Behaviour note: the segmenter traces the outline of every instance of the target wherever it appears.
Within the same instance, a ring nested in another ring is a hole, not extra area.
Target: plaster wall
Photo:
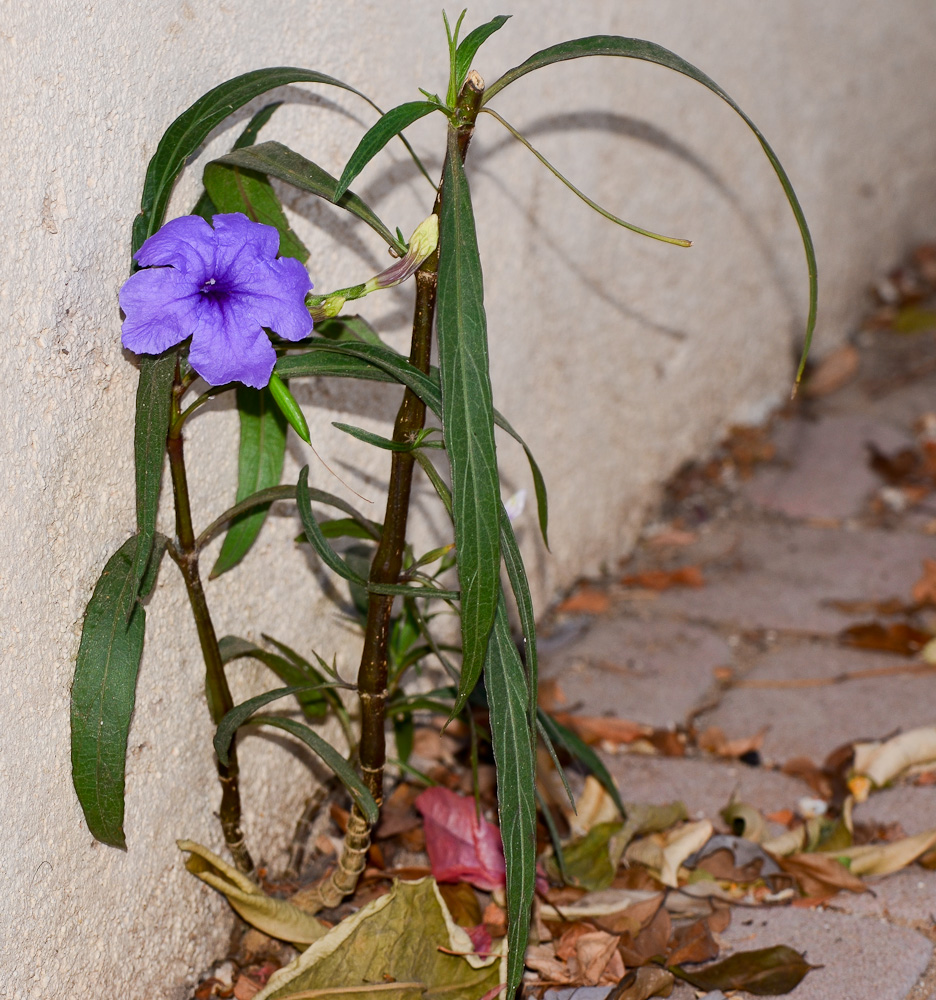
[[[122,996],[136,1000],[182,1000],[198,971],[223,949],[231,922],[225,905],[184,872],[173,840],[186,836],[218,848],[216,792],[197,646],[175,567],[167,562],[148,607],[149,624],[127,764],[127,853],[93,842],[70,786],[67,701],[83,611],[104,561],[133,527],[132,429],[136,370],[119,346],[118,288],[127,275],[129,236],[146,164],[166,126],[197,97],[224,79],[263,65],[304,65],[337,76],[389,107],[445,86],[444,36],[435,2],[163,0],[142,4],[53,0],[43,5],[5,4],[0,25],[0,191],[0,325],[7,346],[0,357],[0,713],[0,996],[25,1000]],[[479,127],[469,159],[485,275],[496,401],[537,453],[550,487],[552,554],[535,547],[533,511],[519,522],[540,607],[564,584],[625,553],[660,482],[685,459],[703,451],[729,423],[759,418],[787,394],[806,311],[806,275],[796,230],[772,171],[742,121],[699,85],[649,64],[605,59],[559,65],[513,84],[497,100],[497,109],[598,202],[643,227],[694,239],[691,251],[645,241],[595,217],[489,119]],[[678,52],[720,82],[766,133],[794,181],[816,239],[823,285],[817,348],[825,351],[848,334],[861,309],[865,281],[936,227],[936,131],[928,98],[936,89],[936,9],[928,0],[710,1],[648,0],[514,0],[512,21],[484,47],[475,65],[489,82],[545,44],[596,32],[651,38]],[[293,543],[297,520],[289,507],[276,511],[247,561],[208,589],[219,630],[257,639],[264,630],[303,650],[314,646],[351,674],[358,644],[323,591],[321,568]],[[248,837],[258,859],[276,866],[311,782],[308,759],[282,741],[248,736],[242,747]],[[336,418],[385,432],[395,390],[320,386],[301,390],[317,448],[352,487],[379,503],[385,464],[330,427]],[[348,94],[320,87],[292,87],[266,131],[338,174],[372,113]],[[313,253],[308,266],[319,291],[363,280],[387,263],[376,236],[311,200],[284,192],[295,226]],[[190,451],[196,517],[203,524],[234,498],[236,416],[223,401],[193,423]],[[388,223],[409,233],[427,212],[431,192],[401,153],[391,148],[354,186]],[[376,326],[403,346],[411,303],[403,288],[366,307]],[[413,142],[435,174],[445,139],[432,118],[413,128]],[[529,484],[521,453],[504,442],[505,492]],[[271,685],[261,668],[243,664],[232,670],[239,697]],[[197,163],[181,180],[169,214],[184,214],[199,191]],[[294,440],[287,459],[287,478],[311,458]],[[344,491],[313,458],[312,485]],[[488,0],[477,0],[469,25],[502,12]],[[235,131],[213,137],[202,160],[228,148]],[[428,534],[442,527],[422,502]]]

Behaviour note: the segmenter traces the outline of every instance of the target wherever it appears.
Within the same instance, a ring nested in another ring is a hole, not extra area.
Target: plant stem
[[[371,593],[357,686],[361,705],[361,734],[359,756],[362,779],[378,806],[382,803],[386,743],[385,732],[388,673],[388,651],[393,597]],[[392,453],[386,510],[381,538],[371,566],[369,583],[398,584],[403,563],[413,473],[415,461],[413,451]],[[303,899],[305,905],[334,906],[356,886],[370,842],[370,829],[365,819],[355,805],[350,816],[341,859],[329,880],[317,888],[315,899]],[[438,250],[434,251],[416,273],[416,296],[409,362],[428,375],[437,289]],[[483,80],[471,71],[458,98],[454,127],[458,133],[458,152],[464,162],[483,94]],[[394,424],[393,441],[411,443],[425,424],[425,405],[411,390],[406,389]],[[442,193],[440,184],[432,211],[439,215]]]
[[[176,517],[176,543],[170,550],[182,574],[195,622],[206,670],[206,694],[212,721],[216,727],[223,717],[233,706],[233,699],[225,675],[223,662],[199,573],[199,554],[193,527],[184,456],[183,434],[184,415],[181,410],[181,400],[184,388],[177,369],[172,398],[172,413],[167,441]],[[252,874],[254,867],[241,830],[241,807],[239,789],[239,772],[235,745],[231,746],[229,764],[223,765],[216,759],[218,775],[222,790],[220,820],[225,841],[238,870],[246,874]]]

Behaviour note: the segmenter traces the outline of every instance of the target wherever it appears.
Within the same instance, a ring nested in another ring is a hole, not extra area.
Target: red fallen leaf
[[[486,955],[490,953],[493,946],[492,937],[483,923],[466,929],[468,935],[471,940],[475,953],[482,955]]]
[[[623,577],[620,582],[626,586],[635,586],[650,590],[662,591],[675,587],[682,587],[699,588],[705,586],[705,580],[701,570],[698,566],[686,566],[673,570],[650,570]]]
[[[427,850],[433,875],[438,882],[468,882],[483,890],[491,891],[506,886],[506,870],[499,829],[476,814],[475,799],[458,795],[440,786],[424,790],[413,803],[423,816]]]

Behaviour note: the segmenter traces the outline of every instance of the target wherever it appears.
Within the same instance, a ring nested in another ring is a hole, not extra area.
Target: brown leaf
[[[929,604],[936,605],[936,560],[923,559],[923,575],[913,586],[911,593],[914,601],[920,604]]]
[[[815,368],[803,386],[804,395],[813,398],[831,394],[850,382],[858,371],[860,356],[856,348],[850,344],[844,344],[826,355]]]
[[[668,997],[672,991],[674,980],[673,974],[667,970],[654,966],[645,966],[633,970],[621,979],[616,988],[610,992],[605,1000],[648,1000],[657,996]]]
[[[890,485],[901,485],[905,481],[918,473],[920,462],[917,452],[911,448],[903,449],[890,455],[883,452],[872,442],[866,442],[866,447],[869,453],[868,463],[872,470],[876,473]]]
[[[463,927],[473,927],[483,922],[482,914],[479,900],[472,886],[464,881],[457,883],[439,883],[438,888],[455,923]]]
[[[572,729],[587,744],[596,744],[604,741],[620,744],[630,743],[642,737],[652,734],[652,727],[624,719],[612,717],[601,717],[574,715],[567,713],[554,713],[554,719],[562,725]]]
[[[233,994],[234,1000],[251,1000],[259,992],[262,987],[260,983],[256,982],[252,979],[244,974],[240,974],[234,986],[234,990]]]
[[[777,858],[778,863],[784,870],[795,878],[806,896],[828,896],[844,890],[860,893],[867,892],[868,888],[863,881],[853,874],[834,856],[815,853],[798,853],[785,857]]]
[[[701,570],[698,566],[687,566],[672,570],[649,570],[620,578],[621,584],[650,590],[663,591],[676,587],[702,588],[705,584],[705,580]]]
[[[833,600],[823,601],[822,604],[849,615],[878,615],[889,616],[907,613],[908,609],[906,603],[897,598],[890,598],[881,600],[867,600],[863,599],[847,600]]]
[[[610,598],[606,592],[588,585],[584,585],[558,605],[557,610],[562,613],[597,615],[607,612],[610,607]]]
[[[708,961],[718,956],[719,948],[712,934],[707,917],[675,929],[669,943],[670,950],[666,960],[668,964],[698,963]]]
[[[595,923],[599,928],[611,933],[620,935],[626,933],[633,938],[637,936],[643,928],[653,920],[663,903],[666,894],[661,892],[649,899],[628,906],[617,913],[595,919]]]
[[[684,734],[670,729],[655,729],[647,738],[650,743],[660,754],[670,757],[683,757],[686,753],[686,738]]]
[[[558,706],[566,704],[568,700],[558,680],[554,678],[539,679],[537,692],[539,705],[544,711],[552,713]]]
[[[780,995],[792,991],[812,969],[822,968],[808,964],[802,955],[784,944],[772,947],[737,953],[715,964],[690,972],[678,966],[670,967],[673,973],[699,989],[708,990],[745,990],[756,995]]]
[[[553,943],[547,943],[528,947],[525,954],[524,961],[526,966],[539,974],[543,981],[551,983],[563,984],[572,982],[572,977],[566,963],[555,956]]]
[[[727,739],[723,730],[717,726],[709,726],[698,736],[697,741],[699,747],[718,756],[729,758],[737,758],[753,751],[759,751],[762,746],[769,727],[765,726],[754,735],[746,738]]]
[[[484,910],[482,917],[482,922],[485,928],[493,938],[502,937],[506,936],[507,926],[507,920],[505,911],[495,903],[491,901]]]
[[[647,539],[647,545],[655,548],[670,547],[682,547],[694,544],[699,538],[698,533],[671,526],[655,533]]]
[[[667,910],[661,906],[650,922],[634,937],[628,934],[622,935],[619,950],[626,966],[642,966],[655,957],[665,955],[672,930],[672,921]]]
[[[831,799],[833,792],[833,785],[828,775],[808,758],[804,757],[797,757],[789,760],[783,764],[781,770],[784,774],[801,779],[808,784],[811,789],[816,795],[825,800]]]
[[[576,921],[566,927],[554,945],[555,956],[561,960],[566,961],[576,955],[577,942],[580,937],[595,932],[594,924],[584,921]]]
[[[887,625],[875,622],[854,625],[840,632],[838,637],[840,644],[863,649],[890,652],[905,656],[913,656],[933,637],[931,633],[915,628],[905,623],[894,623]]]
[[[599,930],[594,930],[579,936],[575,945],[575,952],[581,977],[586,985],[597,985],[602,978],[608,965],[617,954],[618,937]],[[614,978],[619,978],[623,971],[623,964],[620,971]]]

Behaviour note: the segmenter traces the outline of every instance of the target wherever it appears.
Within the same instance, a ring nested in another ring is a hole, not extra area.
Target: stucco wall
[[[146,163],[169,121],[220,80],[263,65],[305,65],[345,79],[388,107],[445,85],[444,38],[435,2],[160,0],[148,4],[55,2],[5,6],[0,29],[0,104],[3,122],[0,311],[6,348],[0,356],[0,525],[0,707],[0,997],[181,999],[194,974],[222,949],[230,924],[225,906],[184,872],[173,841],[181,835],[217,846],[216,793],[195,637],[175,568],[167,562],[152,600],[128,765],[127,854],[100,846],[89,837],[69,782],[68,691],[84,606],[101,566],[133,526],[131,434],[136,370],[120,348],[116,292],[127,274],[129,234]],[[658,484],[684,459],[704,449],[729,422],[758,417],[786,394],[805,311],[805,270],[794,226],[771,170],[741,120],[700,86],[656,67],[616,59],[552,67],[505,90],[496,106],[595,199],[637,224],[695,240],[691,251],[650,243],[594,217],[490,120],[482,122],[469,157],[484,262],[496,401],[537,452],[551,488],[553,553],[534,548],[532,511],[521,521],[540,605],[560,586],[624,552]],[[936,90],[936,9],[928,0],[710,1],[650,0],[514,0],[512,21],[485,46],[476,66],[489,81],[545,44],[600,31],[651,38],[677,51],[718,80],[761,126],[793,177],[817,241],[823,286],[818,347],[827,349],[850,331],[867,278],[936,226],[936,139],[929,96]],[[246,563],[208,590],[219,628],[257,638],[262,630],[354,665],[355,642],[320,591],[318,567],[291,543],[297,523],[288,509],[274,517]],[[303,757],[280,742],[249,737],[243,744],[248,835],[257,858],[276,864],[311,780]],[[288,142],[337,174],[371,115],[360,102],[335,90],[291,87],[265,136]],[[330,427],[339,418],[381,429],[394,393],[314,387],[302,395],[318,448],[354,487],[379,502],[384,464]],[[305,198],[289,197],[296,227],[311,249],[310,271],[320,291],[366,278],[387,261],[377,237]],[[224,403],[194,421],[190,451],[197,517],[203,524],[233,496],[236,417]],[[408,233],[427,212],[429,190],[395,149],[365,172],[356,187],[389,224]],[[368,310],[385,331],[404,339],[411,299],[402,289]],[[434,172],[441,166],[442,132],[434,118],[413,129],[414,140]],[[521,454],[504,445],[506,489],[528,484]],[[171,212],[185,213],[198,188],[198,169],[186,172]],[[233,671],[240,694],[270,681],[243,665]],[[481,0],[468,12],[471,25],[502,11]],[[312,484],[342,491],[313,459]],[[310,458],[293,442],[286,475]],[[226,148],[230,133],[211,143],[209,155]]]

